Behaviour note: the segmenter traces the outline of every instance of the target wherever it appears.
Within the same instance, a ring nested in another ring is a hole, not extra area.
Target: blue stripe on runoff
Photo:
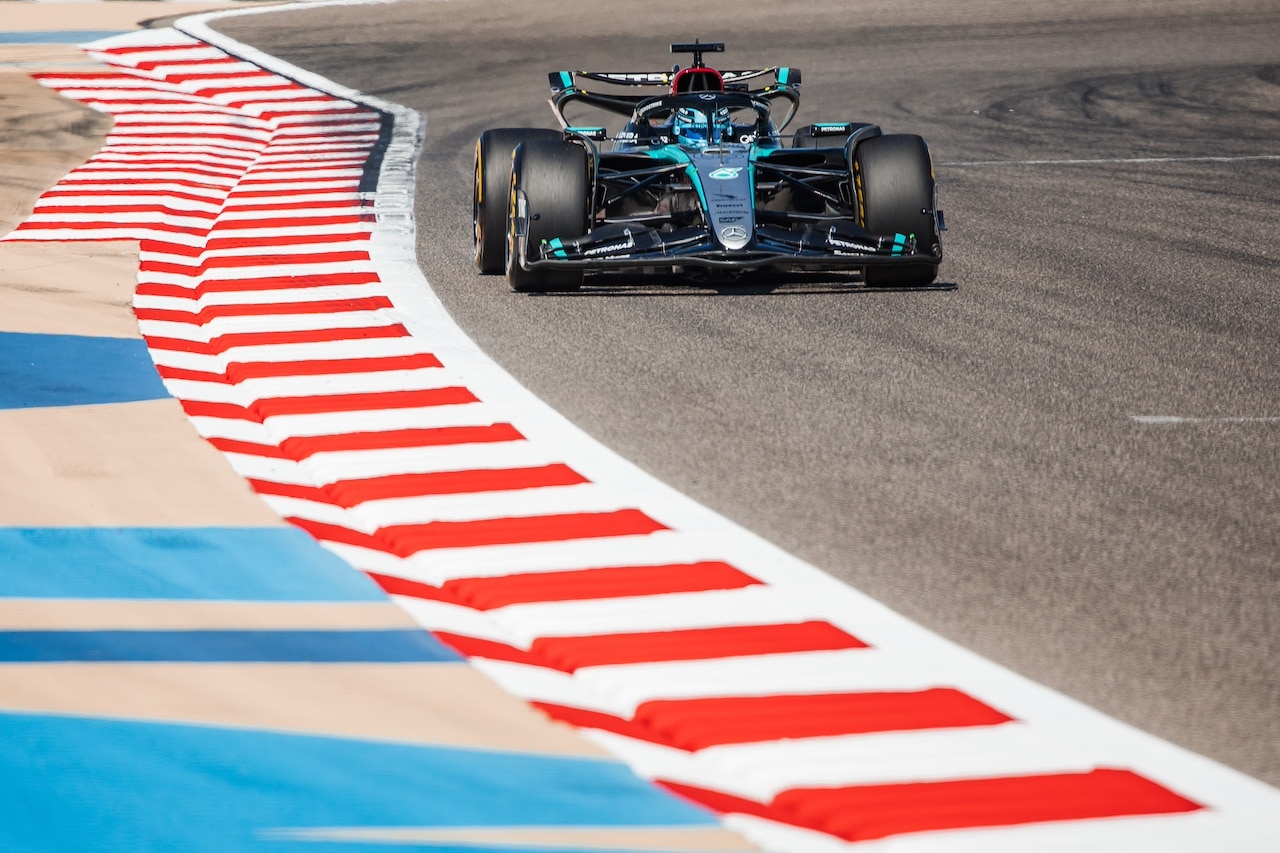
[[[283,829],[384,827],[715,826],[714,816],[638,779],[622,764],[609,760],[566,758],[199,726],[0,712],[0,801],[0,826],[6,849],[106,853],[134,853],[141,850],[181,850],[187,853],[238,851],[281,853],[309,850],[388,851],[387,844],[292,842],[272,836]],[[456,845],[473,853],[515,846]],[[423,845],[419,848],[439,852],[453,845]]]
[[[0,332],[0,410],[119,403],[169,398],[168,394],[156,371],[144,341],[136,339]]]
[[[78,630],[0,631],[0,663],[111,662],[189,662],[193,663],[240,662],[392,663],[461,661],[462,657],[422,629],[383,629],[375,630]]]
[[[386,601],[386,596],[372,581],[320,546],[306,533],[293,527],[234,528],[210,527],[206,528],[0,528],[0,597],[290,601]]]
[[[50,31],[9,32],[0,33],[0,45],[29,44],[83,44],[117,36],[129,31],[89,30],[56,30]]]

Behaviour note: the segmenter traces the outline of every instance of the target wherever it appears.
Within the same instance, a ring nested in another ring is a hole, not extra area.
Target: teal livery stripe
[[[282,630],[231,630],[141,631],[119,630],[95,631],[0,631],[0,663],[104,662],[223,662],[406,663],[459,661],[461,657],[422,629],[387,629],[379,630]]]
[[[386,601],[386,595],[366,577],[320,546],[303,531],[290,527],[237,528],[209,527],[205,528],[0,528],[0,597],[292,601]]]

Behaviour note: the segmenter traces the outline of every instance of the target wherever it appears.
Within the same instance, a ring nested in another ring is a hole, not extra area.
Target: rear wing
[[[621,115],[629,117],[640,102],[668,92],[677,72],[673,71],[620,72],[558,71],[548,75],[552,95],[550,104],[562,126],[569,125],[562,112],[563,107],[572,102],[580,102]],[[779,98],[788,101],[788,111],[776,124],[780,130],[789,123],[799,108],[800,69],[776,66],[760,69],[720,71],[726,91],[743,93],[771,100]],[[593,92],[582,87],[583,81],[633,88],[666,89],[637,95]],[[752,82],[764,83],[754,89]]]
[[[669,87],[676,74],[675,70],[654,72],[608,72],[562,71],[549,73],[549,80],[553,93],[575,87],[578,79],[623,86],[638,86]],[[725,82],[727,89],[744,91],[753,94],[761,94],[770,87],[766,86],[757,91],[752,91],[746,81],[772,75],[774,85],[799,88],[801,81],[800,69],[785,67],[769,67],[764,69],[719,71]]]

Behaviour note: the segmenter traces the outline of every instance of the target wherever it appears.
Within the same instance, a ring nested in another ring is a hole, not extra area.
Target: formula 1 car
[[[476,146],[473,217],[475,263],[482,273],[504,273],[513,290],[527,292],[577,290],[588,272],[675,273],[696,281],[721,281],[759,270],[857,270],[866,286],[916,287],[933,283],[942,257],[940,233],[944,229],[928,147],[920,135],[884,134],[878,126],[861,121],[804,125],[785,139],[782,134],[798,110],[801,75],[798,69],[781,67],[721,72],[704,64],[703,53],[724,52],[724,43],[671,44],[671,53],[693,53],[692,65],[667,72],[551,72],[551,106],[562,129],[502,128],[483,131]],[[565,110],[585,106],[627,118],[613,137],[605,127],[576,124],[566,119]],[[607,86],[610,91],[589,91],[579,86],[580,79]]]

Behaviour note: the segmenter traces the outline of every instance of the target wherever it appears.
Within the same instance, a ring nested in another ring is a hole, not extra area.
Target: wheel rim
[[[477,264],[479,263],[484,237],[483,214],[483,171],[480,144],[477,143],[474,172],[475,176],[473,188],[473,254]]]
[[[513,268],[518,268],[518,261],[516,257],[516,220],[517,204],[516,177],[513,169],[508,200],[508,210],[505,247],[505,264],[509,277]]]

